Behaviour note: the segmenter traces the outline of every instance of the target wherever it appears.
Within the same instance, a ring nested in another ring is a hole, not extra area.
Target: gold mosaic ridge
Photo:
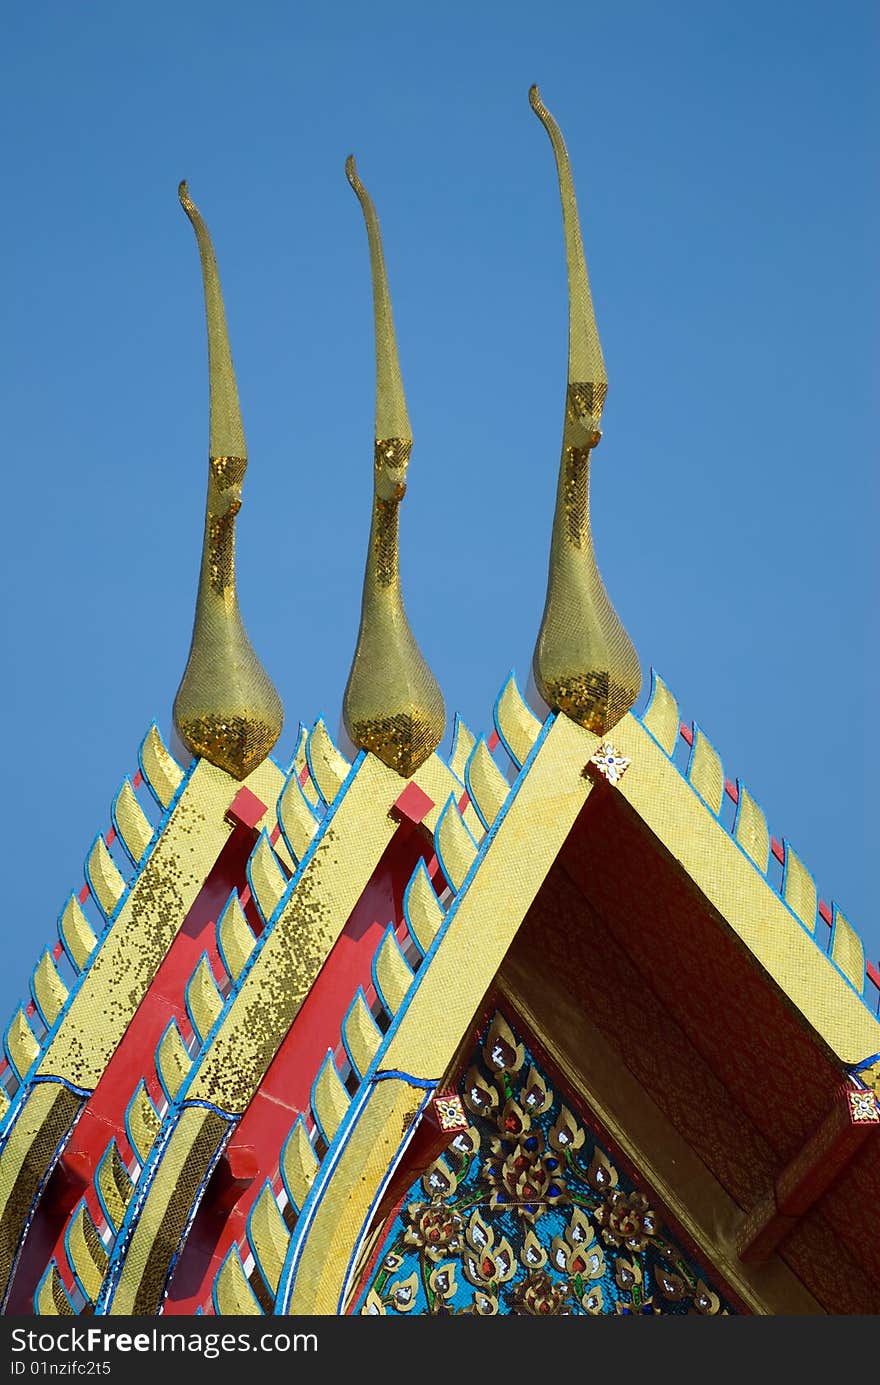
[[[247,1109],[302,1004],[400,824],[391,810],[400,792],[400,779],[376,758],[364,759],[282,908],[272,929],[267,933],[226,1014],[193,1069],[186,1098],[200,1112],[206,1102],[236,1118]],[[166,1232],[168,1191],[186,1175],[177,1198],[179,1220],[202,1188],[216,1145],[197,1145],[189,1116],[173,1130],[134,1223],[132,1241],[110,1312],[157,1312],[161,1301],[161,1291],[177,1241]],[[457,784],[447,766],[435,755],[416,774],[416,781],[435,804],[444,800]]]
[[[581,770],[596,744],[594,738],[566,718],[557,718],[514,796],[429,964],[419,971],[417,987],[383,1053],[382,1069],[400,1075],[374,1084],[349,1130],[345,1145],[327,1170],[325,1188],[315,1207],[296,1271],[281,1285],[276,1313],[332,1315],[339,1312],[348,1272],[368,1226],[374,1195],[425,1092],[411,1083],[448,1070],[455,1053],[548,871],[594,787]]]
[[[192,641],[187,664],[174,704],[174,723],[188,750],[242,780],[264,760],[280,736],[283,724],[283,707],[279,695],[251,645],[240,614],[235,577],[235,521],[241,506],[242,485],[248,460],[216,258],[206,224],[191,199],[185,180],[179,187],[180,202],[195,231],[203,276],[208,340],[210,395],[209,466],[204,541]]]
[[[833,1061],[845,1067],[860,1062],[866,1054],[880,1051],[880,1021],[864,1003],[860,994],[843,977],[766,878],[718,819],[709,813],[663,749],[635,717],[626,716],[615,731],[615,744],[639,769],[626,774],[617,790],[750,952],[766,976],[777,985],[791,1007]]]
[[[553,526],[545,607],[533,657],[534,680],[543,700],[595,734],[605,735],[635,703],[641,684],[638,656],[608,596],[597,565],[590,526],[589,485],[591,452],[602,436],[599,427],[607,389],[607,377],[593,309],[569,159],[560,128],[542,102],[536,85],[529,92],[530,105],[548,133],[555,157],[564,224],[569,296],[569,355],[562,453]]]
[[[374,497],[357,645],[343,699],[343,721],[353,744],[376,755],[384,764],[408,778],[433,754],[445,729],[445,708],[441,691],[415,639],[404,606],[399,571],[399,508],[405,492],[412,437],[400,370],[380,228],[372,199],[358,176],[353,155],[346,162],[346,174],[362,208],[368,236],[373,295],[376,366],[376,410],[374,464]]]

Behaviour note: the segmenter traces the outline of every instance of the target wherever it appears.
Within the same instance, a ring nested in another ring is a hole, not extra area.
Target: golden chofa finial
[[[235,583],[235,519],[241,507],[242,482],[248,461],[216,260],[207,227],[190,197],[185,181],[179,187],[180,202],[195,230],[203,274],[209,351],[210,415],[209,464],[205,532],[192,641],[187,665],[174,702],[174,722],[181,739],[191,752],[204,758],[242,780],[265,759],[280,735],[284,721],[281,699],[253,649],[241,619]]]
[[[601,437],[599,426],[607,389],[607,378],[595,321],[568,155],[558,126],[541,101],[537,86],[529,91],[530,104],[547,131],[555,154],[563,214],[569,289],[569,346],[568,377],[562,454],[552,534],[546,603],[532,662],[536,686],[547,703],[597,734],[604,734],[633,706],[642,680],[637,654],[607,595],[595,558],[590,527],[589,500],[590,453]]]
[[[416,642],[405,611],[400,584],[398,527],[400,502],[404,496],[412,439],[401,377],[379,225],[372,201],[357,174],[353,156],[346,161],[346,175],[360,202],[366,222],[371,264],[374,306],[376,359],[376,402],[374,496],[358,641],[343,700],[343,721],[353,744],[371,752],[404,777],[408,777],[436,750],[445,728],[445,708],[441,691]]]

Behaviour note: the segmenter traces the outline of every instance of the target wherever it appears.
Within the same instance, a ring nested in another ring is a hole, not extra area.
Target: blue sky
[[[849,2],[834,17],[819,3],[590,3],[334,6],[216,3],[7,7],[2,22],[5,216],[2,221],[5,542],[1,551],[6,661],[0,692],[7,742],[2,809],[6,919],[0,1009],[9,1013],[69,891],[82,885],[82,860],[153,717],[166,731],[191,632],[203,513],[207,439],[206,352],[196,245],[175,193],[184,176],[212,231],[221,269],[250,457],[238,533],[241,604],[252,640],[284,697],[288,723],[279,751],[290,751],[297,722],[324,714],[334,728],[354,644],[371,492],[373,365],[367,247],[360,212],[343,173],[351,151],[381,217],[415,446],[402,528],[404,587],[412,624],[453,711],[488,729],[494,695],[512,666],[525,677],[541,612],[560,437],[566,354],[565,265],[551,149],[526,100],[533,80],[563,128],[571,154],[610,387],[594,481],[594,531],[605,582],[643,660],[656,668],[764,809],[774,835],[787,838],[880,958],[876,872],[866,862],[878,760],[868,721],[869,687],[877,685],[876,426],[868,396],[877,365],[876,6]]]

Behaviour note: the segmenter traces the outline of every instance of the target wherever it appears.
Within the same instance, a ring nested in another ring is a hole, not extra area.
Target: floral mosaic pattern
[[[399,1313],[469,1315],[725,1314],[735,1311],[663,1227],[647,1190],[640,1189],[611,1159],[500,1013],[495,1013],[458,1088],[471,1123],[427,1170],[393,1223],[355,1311],[365,1315]]]

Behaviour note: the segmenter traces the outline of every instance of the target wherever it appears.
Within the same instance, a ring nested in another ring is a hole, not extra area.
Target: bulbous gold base
[[[242,780],[261,764],[278,740],[281,729],[281,719],[271,723],[251,715],[224,716],[219,713],[190,716],[180,716],[175,705],[175,725],[182,741],[193,754],[205,758],[237,779]]]
[[[616,725],[635,703],[640,687],[640,675],[623,683],[606,671],[598,670],[585,673],[540,673],[536,661],[534,672],[536,687],[546,702],[580,725],[598,735],[603,735]]]
[[[439,745],[445,726],[445,712],[441,698],[439,707],[425,710],[421,709],[371,719],[355,720],[346,727],[352,743],[374,754],[387,766],[405,778],[409,778],[421,764],[425,762]]]

